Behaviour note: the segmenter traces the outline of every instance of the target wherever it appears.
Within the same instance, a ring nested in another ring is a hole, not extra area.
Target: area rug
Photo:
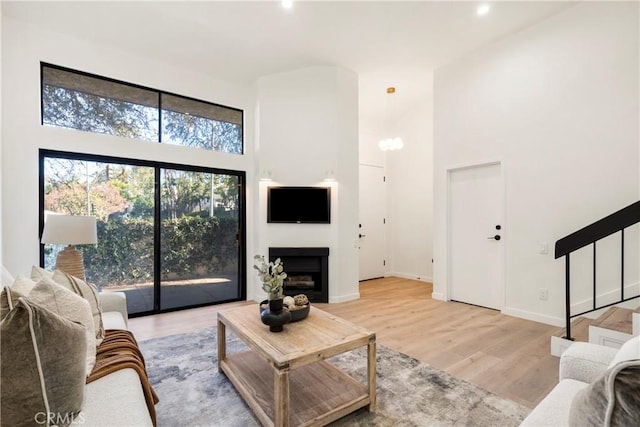
[[[377,409],[374,414],[362,409],[335,422],[331,426],[517,426],[531,410],[457,378],[406,355],[378,344],[377,349]],[[149,378],[160,399],[156,408],[159,427],[190,426],[212,427],[259,426],[260,424],[225,375],[217,372],[216,332],[213,328],[192,333],[175,335],[139,342],[146,360]],[[364,348],[333,357],[330,361],[363,383],[366,377],[366,352]],[[227,340],[228,354],[247,348],[239,339],[232,335]]]

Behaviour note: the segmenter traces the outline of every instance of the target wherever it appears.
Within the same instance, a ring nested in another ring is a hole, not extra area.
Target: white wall
[[[385,276],[395,276],[432,282],[433,266],[431,260],[433,256],[433,96],[430,92],[428,97],[412,107],[404,114],[389,123],[360,123],[360,164],[384,168],[386,180],[386,199],[380,202],[385,204],[386,216],[384,257],[386,261]],[[392,136],[400,136],[405,144],[402,150],[383,152],[378,147],[379,140]],[[425,76],[426,85],[432,86],[434,76]]]
[[[2,205],[3,207],[2,199],[3,201],[2,192],[2,173],[0,173],[0,265],[4,265],[3,262],[3,233],[4,223],[2,220]],[[2,125],[2,83],[2,68],[0,65],[0,165],[2,165],[2,142],[3,138]],[[2,58],[2,32],[0,29],[0,58]],[[2,22],[2,6],[0,3],[0,22]]]
[[[502,158],[505,170],[506,190],[506,220],[504,230],[506,250],[506,313],[554,324],[562,324],[564,312],[564,262],[553,259],[553,244],[558,239],[637,200],[640,195],[639,168],[639,56],[638,3],[587,2],[571,8],[517,34],[481,49],[438,70],[435,75],[435,116],[434,178],[435,184],[434,297],[447,299],[447,206],[446,169],[455,166]],[[549,301],[538,300],[538,290],[541,286],[549,289]],[[550,248],[549,255],[538,254],[538,244],[546,241]],[[576,290],[578,299],[589,294]]]
[[[403,139],[404,147],[400,150],[387,152],[388,231],[389,251],[389,275],[432,282],[433,266],[431,261],[433,257],[433,98],[429,97],[416,106],[396,123],[393,135],[398,135]]]
[[[358,298],[358,254],[357,250],[358,196],[358,84],[356,73],[335,67],[313,67],[262,77],[257,81],[257,95],[259,122],[256,127],[256,169],[261,176],[266,170],[271,173],[272,181],[259,183],[260,190],[254,199],[259,208],[255,221],[257,247],[255,252],[267,256],[269,247],[329,247],[329,302],[340,302]],[[331,224],[267,224],[266,219],[266,193],[268,185],[309,186],[332,186]],[[258,279],[254,277],[253,286],[257,294],[263,295]],[[336,181],[331,183],[324,182],[328,172],[332,170]]]
[[[111,46],[89,43],[81,38],[46,31],[9,17],[4,3],[2,21],[2,150],[2,263],[13,273],[28,273],[31,265],[38,263],[38,149],[42,148],[131,158],[146,159],[191,165],[225,168],[247,172],[248,193],[252,194],[256,182],[253,171],[254,133],[254,88],[235,85],[216,80],[205,70],[193,70],[138,55],[133,55]],[[200,99],[243,109],[245,114],[245,155],[241,156],[133,140],[116,137],[55,128],[40,125],[40,61],[47,62]],[[247,225],[248,238],[246,251],[253,253],[253,225],[250,221]],[[253,204],[248,203],[247,218],[254,217]]]

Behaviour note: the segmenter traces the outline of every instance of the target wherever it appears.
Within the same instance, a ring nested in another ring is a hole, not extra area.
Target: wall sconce
[[[260,177],[260,181],[273,181],[274,178],[273,175],[272,171],[267,169],[263,169],[261,172]]]
[[[98,242],[97,237],[97,231],[96,218],[92,216],[63,215],[49,214],[46,219],[41,240],[45,244],[60,244],[67,245],[63,250],[59,252],[56,261],[56,269],[83,280],[85,279],[85,270],[84,270],[82,253],[76,249],[73,245],[86,244],[95,244]]]
[[[335,173],[333,169],[331,169],[327,171],[324,179],[325,182],[335,182],[336,180]]]

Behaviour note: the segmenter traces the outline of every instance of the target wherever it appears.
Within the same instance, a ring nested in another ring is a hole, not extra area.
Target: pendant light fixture
[[[399,150],[399,149],[403,148],[403,140],[399,137],[391,137],[389,138],[381,139],[378,144],[379,148],[383,151]],[[386,113],[387,119],[387,125],[391,121],[392,115],[392,96],[396,91],[395,87],[389,87],[385,90],[388,96],[387,101],[387,109]]]

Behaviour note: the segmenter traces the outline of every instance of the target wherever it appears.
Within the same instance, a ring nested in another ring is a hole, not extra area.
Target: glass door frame
[[[230,302],[246,300],[247,287],[246,266],[246,172],[233,170],[137,159],[44,149],[39,149],[39,240],[44,227],[45,203],[45,158],[56,158],[81,161],[108,163],[154,168],[154,238],[153,261],[154,267],[153,281],[154,291],[154,301],[152,310],[130,314],[130,317],[136,317]],[[160,309],[161,295],[161,221],[161,189],[160,185],[161,169],[174,169],[192,172],[231,175],[238,178],[238,228],[237,232],[238,252],[238,298],[174,308]],[[44,244],[40,243],[40,256],[39,265],[44,268],[45,262]]]

